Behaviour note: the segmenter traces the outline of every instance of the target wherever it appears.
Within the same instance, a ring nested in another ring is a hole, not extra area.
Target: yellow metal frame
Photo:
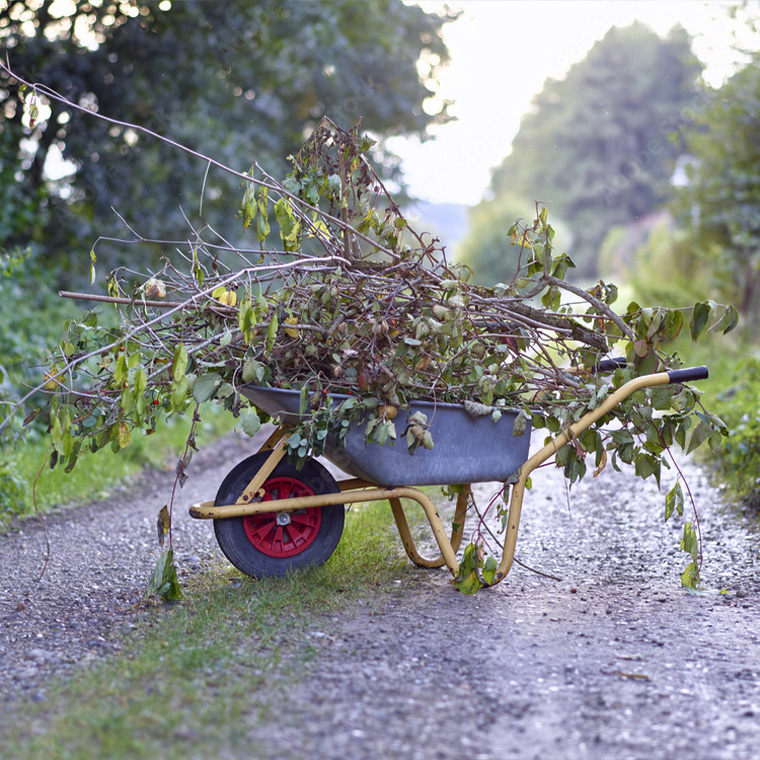
[[[470,485],[466,486],[458,496],[457,505],[450,538],[432,500],[421,490],[411,487],[384,487],[358,479],[343,480],[338,483],[341,492],[302,497],[258,502],[256,497],[262,486],[286,453],[286,435],[289,429],[283,426],[278,428],[259,450],[272,451],[236,503],[231,505],[216,505],[211,500],[190,506],[191,517],[202,519],[215,519],[275,512],[288,512],[301,509],[331,505],[385,500],[389,501],[399,533],[408,556],[417,566],[433,568],[446,565],[454,577],[458,573],[459,564],[456,556],[463,536]],[[507,519],[503,553],[492,583],[498,583],[506,577],[513,563],[523,500],[528,479],[534,470],[556,454],[558,450],[611,411],[616,406],[638,390],[671,383],[669,372],[662,372],[633,379],[606,398],[599,407],[589,412],[530,457],[520,469],[518,481],[513,485]],[[440,551],[440,556],[433,559],[422,557],[417,550],[401,502],[402,497],[416,501],[424,510]]]

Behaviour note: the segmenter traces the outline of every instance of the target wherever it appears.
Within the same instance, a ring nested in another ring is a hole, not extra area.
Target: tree
[[[160,3],[154,0],[66,4],[22,0],[0,12],[0,34],[14,70],[110,117],[141,124],[244,170],[254,160],[274,173],[283,171],[286,158],[326,113],[339,123],[351,124],[361,117],[364,128],[379,138],[406,133],[424,135],[427,125],[447,119],[446,104],[430,115],[421,106],[434,90],[437,67],[448,58],[439,30],[451,16],[429,14],[395,0],[290,0]],[[42,223],[36,228],[9,224],[5,208],[0,211],[1,246],[26,245],[32,237],[65,262],[72,248],[121,226],[110,209],[115,208],[139,230],[150,216],[150,232],[173,240],[187,235],[186,214],[197,223],[202,193],[203,219],[228,233],[227,197],[238,189],[222,173],[205,175],[207,165],[187,155],[178,159],[166,144],[117,125],[89,119],[52,102],[50,115],[42,107],[36,126],[25,129],[12,85],[6,76],[0,80],[0,111],[5,117],[0,134],[4,149],[3,174],[13,176],[12,196],[33,209]],[[48,169],[62,158],[69,173],[55,181]],[[385,177],[398,171],[392,157],[382,154]]]
[[[681,149],[668,138],[701,102],[692,88],[701,69],[691,54],[689,37],[683,29],[675,28],[664,40],[639,22],[627,28],[612,28],[562,80],[549,79],[534,100],[532,109],[523,119],[509,155],[493,175],[492,192],[495,203],[504,196],[554,203],[555,215],[570,224],[573,240],[571,252],[578,264],[580,274],[590,276],[596,271],[596,255],[608,229],[651,214],[668,196],[675,160]]]
[[[715,297],[724,297],[734,302],[755,325],[760,321],[760,253],[760,123],[757,118],[760,107],[760,56],[755,55],[754,60],[711,94],[709,107],[701,115],[695,127],[684,135],[691,159],[687,167],[687,182],[679,194],[678,205],[681,221],[690,232],[693,245],[702,253],[702,262],[713,281],[723,286]]]

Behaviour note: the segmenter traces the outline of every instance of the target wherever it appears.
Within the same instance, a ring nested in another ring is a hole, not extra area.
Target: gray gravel
[[[173,470],[151,470],[138,480],[117,490],[109,499],[47,515],[45,532],[37,520],[26,520],[0,537],[0,701],[25,695],[37,700],[44,697],[46,680],[120,650],[122,636],[135,627],[147,584],[161,551],[157,541],[156,518],[161,507],[169,501],[174,479]],[[257,450],[249,437],[232,435],[218,441],[195,454],[188,479],[175,502],[174,525],[175,555],[182,574],[197,571],[210,556],[219,554],[212,527],[204,521],[195,521],[187,513],[188,504],[213,498],[222,479],[237,462]],[[46,532],[50,544],[49,561],[40,581],[47,554]]]
[[[662,523],[663,498],[654,486],[608,468],[600,477],[572,489],[570,509],[561,475],[551,468],[537,474],[525,508],[517,555],[533,567],[562,578],[557,582],[516,567],[501,586],[465,598],[452,589],[445,572],[420,573],[414,590],[366,600],[330,627],[323,622],[312,643],[319,651],[316,667],[289,694],[287,713],[266,725],[252,720],[251,738],[259,742],[257,758],[459,758],[541,760],[660,760],[756,760],[760,755],[760,546],[756,517],[740,518],[723,506],[720,497],[697,468],[685,467],[699,509],[705,541],[704,582],[728,593],[693,597],[680,587],[679,576],[687,557],[677,549],[682,526]],[[493,489],[479,488],[483,501]]]
[[[569,506],[564,481],[552,467],[535,474],[533,491],[526,497],[517,558],[562,580],[551,580],[516,566],[503,584],[468,598],[452,589],[446,571],[419,571],[410,587],[382,589],[338,616],[315,618],[304,642],[319,655],[303,665],[289,688],[287,709],[262,713],[254,696],[246,720],[257,758],[406,758],[641,759],[755,760],[760,754],[760,545],[756,517],[739,515],[726,505],[701,471],[689,464],[685,470],[699,509],[705,545],[704,582],[728,593],[693,597],[681,589],[678,578],[687,556],[677,550],[682,523],[662,523],[663,492],[611,468],[571,490]],[[117,650],[120,633],[135,623],[138,603],[157,556],[154,525],[157,509],[167,500],[172,474],[158,471],[111,500],[48,519],[52,558],[42,584],[34,584],[45,552],[41,531],[32,523],[0,540],[1,597],[0,692],[5,699],[44,698],[45,680]],[[178,562],[188,573],[218,554],[209,526],[186,517],[186,504],[211,497],[224,474],[251,450],[251,442],[229,437],[198,453],[175,520]],[[479,487],[481,502],[492,489]]]

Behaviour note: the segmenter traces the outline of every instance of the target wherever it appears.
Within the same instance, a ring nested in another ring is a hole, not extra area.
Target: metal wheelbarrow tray
[[[407,420],[417,411],[426,414],[435,449],[429,450],[419,446],[411,456],[405,442],[400,440],[393,445],[365,442],[364,423],[351,423],[344,446],[332,436],[327,436],[325,457],[344,472],[375,484],[401,486],[416,486],[501,481],[507,480],[527,459],[530,442],[530,424],[522,436],[512,435],[516,413],[505,412],[496,423],[488,416],[472,417],[461,404],[420,401],[411,403],[409,410],[400,410],[395,422],[398,431],[404,430],[404,415]],[[241,389],[241,393],[263,411],[287,425],[297,424],[299,417],[299,391],[248,386]],[[338,404],[350,397],[342,394],[330,394]]]
[[[310,458],[299,470],[286,458],[288,433],[299,416],[299,393],[295,391],[247,386],[240,391],[259,408],[278,419],[279,426],[257,453],[239,463],[223,480],[215,499],[190,506],[191,517],[213,520],[216,536],[224,555],[241,571],[254,577],[278,576],[326,562],[335,550],[343,532],[345,504],[388,500],[408,557],[421,568],[446,566],[455,577],[459,568],[457,556],[464,531],[470,483],[509,480],[513,483],[507,516],[503,552],[492,583],[502,581],[512,566],[524,494],[529,475],[561,448],[638,390],[660,385],[704,379],[709,375],[706,366],[645,375],[631,380],[607,397],[602,403],[529,457],[530,426],[520,435],[513,435],[514,414],[506,413],[495,423],[490,416],[472,418],[462,405],[415,401],[406,412],[407,418],[419,410],[426,414],[435,445],[431,451],[420,447],[411,456],[403,440],[392,446],[365,442],[364,425],[351,423],[344,448],[328,436],[325,449],[326,458],[353,477],[337,482],[322,464]],[[441,553],[435,558],[425,558],[418,553],[400,499],[413,499],[423,508]],[[415,487],[426,485],[461,485],[449,535],[429,495]],[[348,397],[335,394],[337,402]]]

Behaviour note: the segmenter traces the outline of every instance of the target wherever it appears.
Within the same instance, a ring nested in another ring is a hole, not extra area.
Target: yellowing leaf
[[[235,306],[237,301],[237,297],[236,293],[232,290],[225,290],[218,298],[219,301],[224,304],[230,306]]]
[[[289,337],[294,338],[298,338],[300,334],[298,330],[291,328],[285,328],[285,332]],[[285,324],[298,324],[299,320],[295,317],[289,317],[285,319]]]
[[[123,421],[119,423],[118,430],[118,442],[119,448],[123,449],[127,447],[131,440],[131,434],[127,425],[126,422]]]
[[[162,281],[155,278],[150,278],[145,284],[145,296],[148,298],[165,298],[166,294],[166,289],[165,285]]]
[[[58,386],[62,384],[60,378],[54,377],[58,371],[58,367],[52,366],[49,372],[46,372],[44,376],[46,382],[45,382],[44,386],[45,390],[55,390]]]

